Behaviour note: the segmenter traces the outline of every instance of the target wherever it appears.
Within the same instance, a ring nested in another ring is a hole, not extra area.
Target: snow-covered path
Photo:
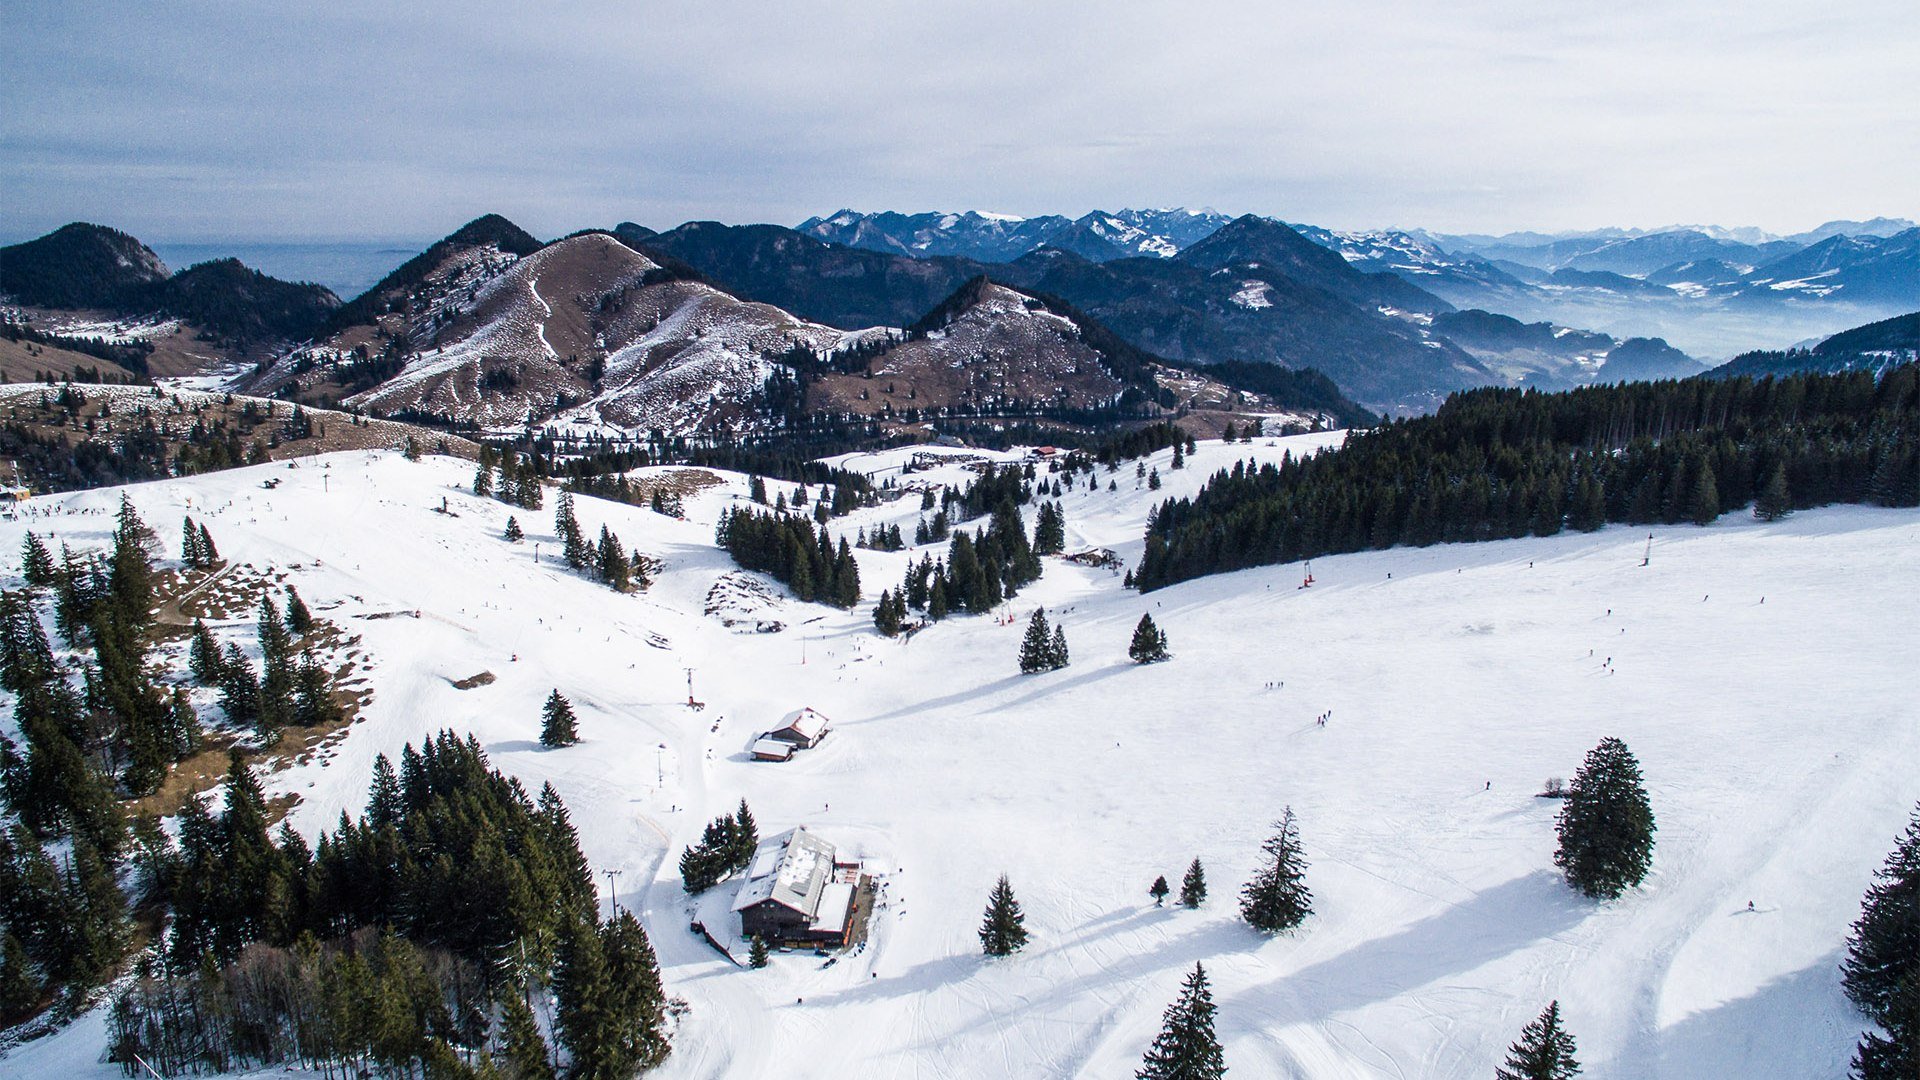
[[[1131,1074],[1184,970],[1207,963],[1233,1076],[1484,1077],[1525,1022],[1557,997],[1591,1077],[1841,1077],[1860,1023],[1838,991],[1837,954],[1862,892],[1919,795],[1920,717],[1910,674],[1919,666],[1920,514],[1838,507],[1763,526],[1732,514],[1710,529],[1659,529],[1647,568],[1641,530],[1317,559],[1306,591],[1297,564],[1211,578],[1139,597],[1108,573],[1057,562],[1012,606],[1021,619],[953,618],[903,643],[872,634],[870,603],[917,554],[860,552],[867,603],[851,614],[781,601],[778,634],[738,633],[701,614],[709,585],[731,565],[711,544],[712,521],[743,481],[689,499],[689,523],[583,498],[578,513],[589,535],[602,523],[668,566],[646,597],[617,597],[552,565],[551,517],[465,496],[470,465],[347,454],[129,488],[145,516],[171,538],[189,505],[230,559],[285,565],[316,612],[361,633],[375,661],[373,707],[329,761],[277,772],[268,787],[303,797],[291,820],[308,834],[361,805],[373,757],[448,726],[476,733],[500,768],[564,794],[596,870],[617,870],[618,901],[645,914],[671,989],[692,1007],[661,1077],[1100,1077]],[[762,972],[736,969],[689,933],[674,862],[683,843],[745,796],[764,833],[802,823],[865,857],[887,886],[868,949],[833,963],[794,953]],[[1646,887],[1606,906],[1578,899],[1552,873],[1554,803],[1532,796],[1606,734],[1623,737],[1641,760],[1661,830]],[[1235,895],[1284,805],[1299,813],[1318,913],[1298,935],[1269,941],[1235,920]],[[1128,467],[1065,496],[1070,538],[1136,556],[1148,502]],[[1006,871],[1025,909],[1034,943],[1014,958],[986,963],[973,936],[989,886]],[[798,705],[813,705],[837,724],[822,746],[776,766],[747,760],[752,735]],[[1235,455],[1271,460],[1338,441],[1310,436],[1247,447],[1206,443],[1185,471],[1155,457],[1166,495],[1186,494]],[[1014,674],[1024,615],[1037,602],[1064,621],[1075,663],[1048,676]],[[15,1076],[68,1076],[99,1025],[86,1023],[4,1060]],[[1154,909],[1145,888],[1201,857],[1213,894],[1201,911]],[[557,686],[575,701],[585,743],[556,753],[536,746],[540,701]],[[0,523],[0,549],[16,551],[26,524],[74,542],[105,538],[109,516]],[[1125,645],[1142,611],[1163,625],[1176,659],[1143,669],[1125,662]],[[917,498],[857,513],[833,531],[916,520]],[[111,508],[117,490],[33,502]],[[528,529],[524,545],[498,540],[509,512]],[[499,680],[466,692],[450,683],[485,669]],[[422,618],[359,619],[366,613],[417,609]],[[684,706],[688,667],[705,711]]]

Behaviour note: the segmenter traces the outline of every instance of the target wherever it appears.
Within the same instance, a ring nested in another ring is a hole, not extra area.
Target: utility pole
[[[616,879],[623,872],[615,868],[602,871],[609,880],[609,889],[611,912],[616,917],[619,912],[617,894]]]

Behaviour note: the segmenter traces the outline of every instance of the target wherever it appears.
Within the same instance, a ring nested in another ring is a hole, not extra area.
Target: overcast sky
[[[691,218],[789,223],[837,209],[979,209],[1027,215],[1129,206],[1207,206],[1338,227],[1417,226],[1456,232],[1704,222],[1794,232],[1834,217],[1920,216],[1920,4],[1912,0],[1612,0],[1577,5],[1497,0],[1178,3],[924,2],[432,3],[0,0],[0,235],[15,240],[78,218],[113,225],[146,239],[432,238],[485,211],[500,211],[542,237],[629,219],[662,229]]]

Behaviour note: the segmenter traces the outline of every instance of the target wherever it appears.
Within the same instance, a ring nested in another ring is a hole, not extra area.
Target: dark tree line
[[[805,517],[736,507],[722,513],[716,532],[716,542],[744,569],[766,573],[787,585],[798,599],[849,609],[860,600],[859,568],[844,535],[836,548],[826,530]]]
[[[755,821],[744,798],[735,813],[716,818],[706,826],[701,841],[685,850],[679,862],[684,887],[689,894],[697,894],[710,888],[730,874],[743,870],[750,864],[759,840]]]
[[[365,814],[319,836],[312,849],[289,827],[269,836],[267,804],[251,771],[236,757],[227,777],[221,814],[193,799],[182,816],[178,852],[161,843],[151,875],[175,913],[163,971],[142,979],[120,996],[112,1036],[130,1076],[135,1052],[166,1075],[294,1063],[348,1076],[374,1069],[387,1076],[485,1074],[498,1058],[508,1075],[552,1077],[553,1057],[526,1007],[528,999],[550,984],[571,1077],[627,1076],[664,1058],[666,1001],[652,947],[631,914],[600,923],[591,875],[565,807],[550,785],[536,799],[491,767],[476,740],[444,732],[417,751],[408,744],[397,771],[383,755],[376,761]]]
[[[1904,365],[1876,378],[1870,373],[1806,374],[1781,378],[1671,381],[1584,388],[1558,394],[1488,388],[1455,394],[1436,414],[1354,434],[1338,451],[1251,469],[1244,462],[1216,474],[1199,494],[1159,505],[1150,519],[1137,583],[1145,591],[1203,575],[1358,550],[1594,530],[1607,523],[1710,523],[1723,511],[1761,498],[1767,513],[1838,503],[1920,506],[1920,365]]]
[[[617,592],[643,590],[651,586],[653,562],[636,549],[629,554],[617,536],[604,523],[597,541],[588,541],[575,516],[572,492],[563,491],[556,503],[555,529],[562,541],[564,557],[571,568],[596,579]]]

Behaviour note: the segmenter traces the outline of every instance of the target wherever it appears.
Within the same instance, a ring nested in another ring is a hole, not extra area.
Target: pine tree
[[[16,935],[8,931],[0,943],[0,1023],[23,1016],[37,1004],[40,994],[40,986],[25,948]],[[11,869],[0,866],[0,875]]]
[[[199,527],[199,536],[198,551],[204,561],[206,567],[218,566],[222,560],[206,526],[203,522]]]
[[[1143,615],[1134,632],[1128,653],[1129,657],[1137,664],[1153,663],[1169,659],[1165,637],[1147,613]]]
[[[1580,1066],[1573,1056],[1576,1049],[1574,1038],[1561,1027],[1557,1001],[1552,1001],[1539,1016],[1524,1027],[1520,1039],[1511,1045],[1504,1065],[1496,1070],[1496,1080],[1569,1080],[1580,1073]]]
[[[1902,982],[1885,1015],[1878,1021],[1885,1034],[1869,1031],[1864,1033],[1852,1063],[1853,1076],[1861,1080],[1912,1080],[1920,1075],[1920,979],[1910,977]]]
[[[1147,485],[1150,490],[1159,490],[1162,484],[1157,468],[1150,471],[1147,480]]]
[[[510,516],[505,528],[504,539],[509,542],[514,543],[520,542],[524,536],[523,530],[515,517]]]
[[[1156,907],[1160,907],[1171,891],[1164,874],[1156,877],[1149,890],[1149,894],[1153,899]]]
[[[1048,650],[1050,662],[1050,669],[1057,669],[1067,667],[1070,662],[1070,655],[1064,632],[1064,624],[1055,624]]]
[[[1185,979],[1180,997],[1165,1011],[1162,1030],[1146,1053],[1141,1069],[1136,1073],[1137,1080],[1219,1080],[1226,1072],[1223,1051],[1214,1030],[1215,1008],[1203,965],[1197,962],[1194,971]]]
[[[755,935],[752,940],[749,952],[749,967],[756,969],[761,969],[767,967],[769,963],[769,949],[764,937],[760,935]]]
[[[1036,555],[1057,554],[1065,547],[1064,514],[1057,502],[1042,503],[1037,515],[1031,549]]]
[[[182,560],[190,567],[198,568],[205,565],[204,553],[201,548],[199,530],[189,515],[183,518]]]
[[[221,681],[224,663],[219,646],[210,631],[197,617],[193,627],[189,650],[189,660],[190,668],[197,682],[204,686],[216,685]]]
[[[1008,877],[1002,874],[991,893],[979,934],[985,954],[989,956],[1007,956],[1023,947],[1028,942],[1028,934],[1024,927],[1024,916],[1011,888]]]
[[[28,585],[37,587],[53,584],[56,579],[56,567],[51,554],[43,541],[36,535],[29,531],[23,545],[23,575]]]
[[[1043,609],[1036,608],[1031,618],[1019,652],[1019,668],[1022,674],[1032,674],[1054,669],[1051,637]]]
[[[405,812],[405,802],[400,782],[390,761],[384,754],[378,754],[373,765],[366,815],[367,824],[374,828],[398,824]]]
[[[299,637],[306,635],[312,628],[314,620],[309,610],[299,595],[296,588],[290,585],[286,588],[287,602],[285,617],[287,628],[292,636]]]
[[[1642,783],[1638,762],[1620,739],[1608,737],[1590,751],[1569,786],[1557,827],[1559,845],[1554,858],[1569,884],[1591,898],[1610,899],[1639,884],[1649,870],[1654,842],[1655,819]]]
[[[1766,484],[1756,498],[1752,516],[1761,521],[1770,522],[1779,520],[1792,514],[1792,500],[1789,490],[1784,462],[1776,464]]]
[[[1848,941],[1848,953],[1843,965],[1843,986],[1850,1000],[1878,1023],[1887,1028],[1902,987],[1920,988],[1920,808],[1915,809],[1907,828],[1866,893],[1859,919],[1854,923]]]
[[[1207,886],[1201,861],[1197,856],[1191,863],[1183,878],[1178,900],[1182,906],[1191,909],[1196,909],[1205,901],[1207,894]]]
[[[502,1071],[506,1080],[555,1080],[555,1073],[546,1042],[540,1031],[533,1012],[522,994],[507,993],[502,1007],[503,1046],[502,1051]]]
[[[1701,526],[1710,525],[1720,514],[1720,502],[1716,480],[1710,463],[1704,457],[1696,466],[1692,485],[1687,499],[1687,517],[1695,524]]]
[[[494,494],[493,479],[493,470],[489,465],[482,463],[477,467],[472,486],[473,493],[478,497],[489,498]]]
[[[552,748],[559,748],[573,745],[579,742],[576,718],[569,701],[555,688],[546,702],[543,711],[544,720],[540,738],[542,745]]]
[[[1276,831],[1261,847],[1268,861],[1242,889],[1241,913],[1243,918],[1257,929],[1270,933],[1290,931],[1302,923],[1312,912],[1312,896],[1304,880],[1306,864],[1299,841],[1295,816],[1289,805],[1274,827]]]
[[[897,636],[901,629],[901,619],[895,610],[894,594],[884,589],[874,611],[873,620],[876,630],[884,636],[889,637]]]

